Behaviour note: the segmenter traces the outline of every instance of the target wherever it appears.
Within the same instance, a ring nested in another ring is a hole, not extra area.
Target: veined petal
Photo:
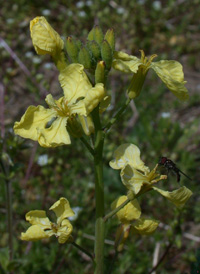
[[[57,117],[57,118],[52,124],[49,128],[44,128],[42,129],[38,128],[38,140],[39,144],[43,147],[55,147],[63,145],[71,144],[71,142],[70,137],[66,129],[66,125],[68,117]]]
[[[37,53],[42,55],[45,54],[55,55],[58,51],[61,51],[64,47],[64,43],[60,36],[50,25],[45,18],[46,17],[40,16],[42,17],[37,17],[33,19],[30,23],[30,29],[32,41],[35,49]]]
[[[78,101],[79,102],[73,104],[69,104],[69,106],[71,114],[75,114],[84,115],[86,116],[87,112],[86,107],[84,101],[85,100],[82,100]]]
[[[141,209],[139,204],[136,199],[130,202],[120,210],[116,214],[121,223],[128,223],[139,218],[141,214]],[[111,205],[112,210],[113,210],[119,206],[124,202],[127,200],[127,196],[123,195],[116,199]]]
[[[187,188],[184,186],[178,189],[171,192],[162,190],[158,188],[154,187],[152,188],[158,192],[163,196],[172,202],[176,207],[180,208],[184,206],[184,205],[191,196],[192,195],[192,191],[191,191]]]
[[[92,86],[86,74],[85,74],[83,65],[79,64],[71,64],[68,66],[63,70],[61,72],[59,76],[59,79],[61,86],[63,89],[66,100],[71,103],[75,103],[76,102],[78,98],[85,97],[86,94],[88,90],[92,88]]]
[[[62,197],[50,207],[50,210],[53,210],[55,213],[57,217],[57,223],[60,224],[61,224],[62,221],[66,218],[74,215],[75,214],[71,208],[69,203],[67,199],[63,197]]]
[[[25,217],[28,222],[33,225],[39,225],[44,227],[45,228],[50,228],[51,226],[51,224],[48,217],[46,217],[46,212],[42,210],[32,210],[34,211],[29,211],[26,215]]]
[[[113,64],[112,62],[112,67],[117,70],[121,71],[125,73],[136,73],[138,69],[138,67],[142,64],[141,60],[134,56],[129,55],[123,52],[115,52],[114,57]]]
[[[186,100],[189,98],[188,91],[184,85],[185,85],[186,81],[184,81],[184,77],[182,65],[179,62],[175,61],[162,60],[158,62],[152,62],[150,66],[156,73],[166,85],[169,89],[175,96],[181,100]]]
[[[43,230],[40,225],[33,225],[29,227],[25,233],[21,233],[21,240],[30,241],[40,240],[43,239],[48,238],[51,236]]]
[[[127,144],[120,145],[114,152],[113,157],[114,155],[114,160],[110,161],[110,166],[114,169],[121,169],[126,165],[128,164],[139,170],[143,171],[144,173],[149,172],[149,168],[148,167],[144,165],[144,163],[140,158],[140,151],[138,147],[136,145],[127,143]]]
[[[51,109],[46,109],[42,106],[38,105],[40,106],[34,107],[36,106],[29,106],[25,113],[19,122],[15,122],[14,127],[14,133],[22,137],[31,139],[35,141],[38,140],[38,133],[37,129],[44,129],[48,122],[53,118],[57,116],[55,110]]]
[[[131,227],[131,232],[136,233],[138,233],[142,235],[148,235],[153,233],[157,228],[159,224],[159,221],[155,220],[141,218],[137,220],[135,224]]]
[[[64,221],[63,219],[61,226],[58,231],[57,234],[58,238],[58,242],[62,244],[66,242],[69,238],[73,230],[73,227],[70,222],[66,219]]]
[[[148,176],[147,176],[138,170],[134,168],[130,165],[126,165],[121,171],[120,175],[121,177],[122,182],[129,190],[133,191],[134,195],[138,194],[141,189],[143,185],[148,185],[148,183],[150,188],[151,186]]]
[[[104,97],[105,96],[105,92],[103,84],[99,83],[95,85],[96,86],[87,91],[84,101],[87,111],[88,114],[97,106]]]

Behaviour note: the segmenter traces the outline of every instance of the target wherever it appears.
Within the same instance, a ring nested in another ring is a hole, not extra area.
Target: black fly
[[[180,180],[181,174],[182,174],[189,179],[191,180],[193,180],[189,177],[178,168],[174,162],[166,157],[162,157],[159,159],[159,163],[157,163],[161,166],[162,166],[167,169],[167,172],[171,171],[175,173],[176,173],[177,178],[177,182],[181,181]]]

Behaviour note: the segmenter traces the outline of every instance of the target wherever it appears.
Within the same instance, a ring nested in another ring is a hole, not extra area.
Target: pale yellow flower
[[[46,215],[46,212],[42,210],[36,210],[30,211],[25,215],[26,219],[31,225],[27,230],[25,233],[21,233],[21,240],[30,241],[40,240],[43,239],[48,238],[54,235],[58,238],[58,242],[63,244],[71,238],[71,235],[73,228],[71,224],[67,218],[73,216],[74,214],[67,199],[62,197],[55,203],[51,206],[50,210],[53,210],[56,215],[57,219],[57,223],[52,223]]]
[[[125,73],[134,73],[131,83],[128,89],[128,94],[131,99],[135,98],[139,95],[143,85],[147,73],[149,69],[153,69],[159,77],[173,94],[181,100],[186,100],[189,98],[188,91],[185,86],[186,82],[184,80],[184,76],[182,66],[179,62],[172,60],[162,60],[157,62],[153,62],[153,60],[156,56],[154,53],[149,59],[145,57],[144,51],[141,50],[141,57],[140,59],[135,56],[129,55],[123,52],[115,52],[113,63],[112,65],[114,69],[119,70]]]
[[[117,212],[116,215],[121,224],[118,228],[116,233],[115,242],[115,247],[119,253],[122,249],[123,249],[125,241],[126,241],[128,237],[130,232],[138,233],[142,235],[147,235],[151,234],[157,229],[159,222],[155,220],[151,220],[146,218],[141,217],[141,209],[137,199],[134,199]],[[118,207],[124,202],[128,199],[128,197],[124,195],[118,198],[113,202],[111,206],[112,210],[116,209]]]
[[[133,196],[150,190],[154,190],[158,192],[163,196],[171,201],[175,206],[180,207],[184,206],[188,199],[191,197],[192,193],[189,189],[185,187],[181,187],[178,189],[171,192],[162,190],[154,186],[157,183],[161,180],[168,178],[166,175],[161,175],[157,173],[157,166],[151,171],[144,164],[140,158],[140,151],[138,147],[132,144],[125,144],[118,147],[114,153],[114,160],[110,161],[110,166],[115,169],[121,169],[120,175],[123,183],[133,194]]]
[[[24,138],[28,138],[39,142],[40,145],[44,147],[54,147],[72,143],[66,128],[69,118],[71,122],[78,115],[86,117],[99,103],[103,99],[105,94],[103,84],[97,84],[93,88],[84,71],[84,67],[79,64],[71,64],[60,72],[59,79],[65,95],[58,100],[53,99],[52,95],[47,95],[46,100],[49,107],[48,110],[42,106],[30,106],[22,117],[20,121],[15,123],[14,128],[14,132]]]

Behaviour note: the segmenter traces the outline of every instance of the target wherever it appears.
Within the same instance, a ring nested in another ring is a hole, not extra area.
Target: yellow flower
[[[189,189],[185,187],[181,187],[178,189],[171,192],[162,190],[153,185],[160,181],[168,177],[165,175],[161,175],[156,172],[158,164],[151,172],[144,164],[140,158],[140,151],[138,147],[132,144],[125,144],[118,147],[114,153],[114,160],[110,161],[110,166],[115,169],[121,169],[120,175],[123,183],[133,194],[133,196],[137,195],[153,189],[169,200],[178,207],[182,207],[185,204],[192,194],[192,193]]]
[[[136,199],[134,199],[116,213],[116,215],[119,220],[121,224],[118,228],[116,233],[115,242],[115,247],[119,253],[122,249],[123,249],[125,241],[126,241],[128,237],[130,232],[134,233],[138,233],[142,235],[148,235],[153,233],[156,229],[159,223],[158,221],[144,218],[140,218],[141,216],[141,209],[139,204]],[[112,210],[113,210],[118,207],[124,202],[126,201],[128,197],[124,195],[122,196],[121,196],[113,202],[111,206]]]
[[[185,86],[186,81],[184,81],[184,76],[182,66],[179,62],[172,60],[163,60],[156,62],[151,61],[157,56],[154,54],[148,59],[145,55],[143,50],[141,50],[141,59],[127,54],[122,52],[115,52],[113,63],[112,65],[114,69],[119,70],[126,73],[134,73],[131,83],[128,89],[128,94],[131,99],[135,98],[139,95],[143,85],[147,73],[150,68],[152,68],[173,94],[181,100],[186,100],[189,98],[188,91]]]
[[[21,240],[30,241],[40,240],[43,239],[48,238],[54,235],[58,238],[58,242],[60,243],[64,243],[71,238],[71,235],[73,228],[71,224],[67,218],[74,215],[73,211],[70,207],[70,205],[67,199],[62,197],[55,203],[51,206],[50,210],[53,210],[56,215],[57,219],[57,223],[52,223],[46,215],[46,212],[42,210],[36,210],[30,211],[25,215],[26,219],[31,225],[27,230],[25,233],[21,233]]]
[[[30,31],[33,44],[36,51],[39,55],[49,54],[53,56],[57,54],[60,51],[62,51],[64,47],[64,43],[60,36],[50,25],[45,18],[46,17],[40,16],[42,17],[37,17],[33,19],[30,23]]]
[[[73,121],[77,114],[83,116],[87,116],[99,103],[105,96],[103,84],[98,84],[93,88],[84,71],[84,67],[79,64],[71,64],[62,71],[59,76],[60,83],[65,95],[58,100],[54,100],[50,94],[45,98],[49,108],[47,109],[42,106],[30,106],[22,117],[20,121],[15,123],[14,128],[14,132],[24,138],[28,138],[39,142],[40,145],[44,147],[54,147],[71,143],[70,137],[66,128],[68,121]]]

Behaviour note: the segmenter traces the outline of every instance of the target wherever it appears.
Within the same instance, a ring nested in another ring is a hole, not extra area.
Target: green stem
[[[84,137],[81,137],[80,139],[83,143],[85,146],[94,157],[94,150],[87,141]]]
[[[93,262],[94,258],[89,252],[79,245],[74,242],[70,243],[75,247],[82,251],[84,253],[92,259]]]
[[[9,237],[8,241],[9,245],[9,259],[12,260],[13,258],[13,232],[12,215],[12,201],[11,197],[12,193],[11,182],[8,180],[5,181],[6,191],[6,196],[7,214],[8,231]]]
[[[132,99],[128,98],[125,103],[114,116],[110,121],[104,128],[104,131],[107,132],[114,123],[118,120],[119,120],[119,119],[121,115],[125,110],[131,101],[131,100]]]
[[[94,157],[95,179],[95,189],[96,211],[95,234],[95,245],[94,249],[95,255],[95,261],[96,265],[95,270],[95,274],[103,274],[104,270],[104,234],[105,224],[103,220],[104,212],[104,195],[103,172],[103,163],[102,159],[103,155],[103,147],[105,134],[102,129],[101,123],[99,115],[99,107],[97,107],[92,113],[92,115],[95,127],[95,149],[94,147],[95,152]]]

